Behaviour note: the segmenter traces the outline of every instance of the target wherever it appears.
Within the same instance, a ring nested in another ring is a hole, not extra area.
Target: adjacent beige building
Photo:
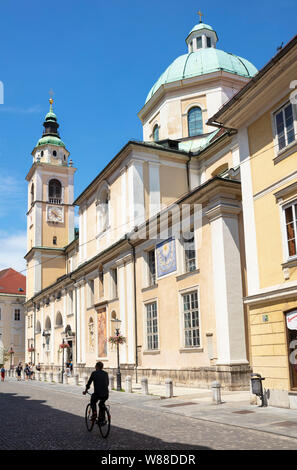
[[[16,366],[20,362],[24,361],[25,357],[25,311],[24,305],[26,298],[26,280],[25,276],[11,268],[0,270],[0,364],[4,364],[6,369]]]

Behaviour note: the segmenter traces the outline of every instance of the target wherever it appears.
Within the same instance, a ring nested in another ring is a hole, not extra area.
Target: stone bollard
[[[10,378],[11,374],[11,370],[9,369],[10,370],[6,371],[9,378]]]
[[[59,383],[60,377],[60,375],[57,371],[54,375],[54,381],[55,383]]]
[[[64,372],[63,377],[63,382],[64,384],[68,384],[68,376],[66,372]]]
[[[126,376],[125,381],[125,391],[128,393],[132,393],[132,377],[130,376]]]
[[[114,379],[115,379],[113,375],[109,375],[109,387],[111,390],[114,389]]]
[[[88,377],[89,379],[88,374],[85,373],[83,377],[84,385],[86,386],[88,381]]]
[[[166,380],[165,378],[165,383],[166,389],[165,394],[166,398],[172,398],[173,396],[173,383],[172,379],[167,378]]]
[[[26,376],[24,369],[22,372],[22,377],[24,381]]]
[[[53,372],[49,372],[49,382],[53,382]]]
[[[75,385],[79,385],[79,374],[77,373],[75,374],[74,375],[74,381]]]
[[[144,376],[141,380],[142,394],[147,395],[149,394],[148,389],[148,379],[145,377]]]
[[[37,372],[37,380],[40,381],[41,381],[41,372]]]
[[[42,381],[44,381],[44,383],[47,379],[47,373],[44,371],[42,374]]]
[[[217,381],[213,381],[211,385],[213,396],[213,403],[216,404],[220,404],[222,403],[221,396],[221,384]]]

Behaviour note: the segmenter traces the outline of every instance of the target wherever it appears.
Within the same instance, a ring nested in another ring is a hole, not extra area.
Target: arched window
[[[41,324],[39,320],[37,320],[36,327],[36,334],[41,332]]]
[[[34,200],[34,183],[32,183],[31,188],[31,206],[33,204]]]
[[[202,115],[202,111],[200,107],[194,107],[189,110],[188,115],[188,129],[189,137],[195,136],[201,134],[203,134],[203,126]]]
[[[109,211],[109,202],[110,194],[109,189],[107,184],[104,184],[104,185],[100,192],[99,191],[99,196],[97,202],[97,221],[98,233],[101,233],[107,230],[109,226],[110,220],[109,221],[110,216]]]
[[[153,139],[155,142],[159,141],[159,127],[157,123],[154,127],[153,132]]]
[[[49,183],[49,202],[55,204],[61,204],[62,188],[61,182],[55,179],[51,179]]]
[[[63,325],[63,321],[62,316],[60,312],[57,312],[56,319],[56,326],[58,327],[62,327]]]

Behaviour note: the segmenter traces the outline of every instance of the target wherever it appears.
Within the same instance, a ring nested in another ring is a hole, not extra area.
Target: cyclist
[[[109,390],[108,388],[109,384],[109,380],[107,372],[103,371],[103,362],[97,362],[95,367],[96,371],[93,371],[86,385],[86,390],[82,393],[85,395],[89,389],[93,381],[94,392],[91,396],[91,406],[93,414],[92,416],[92,420],[95,420],[97,416],[96,405],[99,399],[99,422],[102,423],[104,422],[104,405],[109,396]]]

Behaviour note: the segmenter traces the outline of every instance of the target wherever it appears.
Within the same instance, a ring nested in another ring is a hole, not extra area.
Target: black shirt
[[[102,370],[95,370],[91,375],[88,382],[86,386],[86,390],[88,390],[93,382],[94,388],[94,392],[99,396],[104,397],[108,397],[109,393],[108,387],[109,383],[108,373]]]

